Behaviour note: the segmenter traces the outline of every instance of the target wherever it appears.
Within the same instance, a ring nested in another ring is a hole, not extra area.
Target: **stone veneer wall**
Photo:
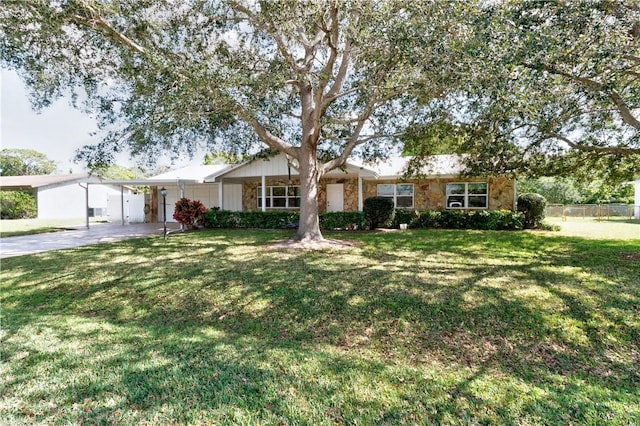
[[[453,182],[489,182],[489,210],[514,210],[514,190],[515,180],[501,177],[495,177],[486,179],[478,178],[461,179],[449,178],[422,180],[407,180],[406,183],[414,183],[414,209],[419,210],[441,210],[445,208],[445,198],[446,184]],[[342,183],[344,187],[344,211],[358,211],[358,179],[350,178],[333,178],[323,179],[320,184],[318,201],[320,212],[326,212],[326,184]],[[259,210],[257,204],[257,188],[262,183],[259,179],[244,182],[243,187],[243,210],[248,211]],[[377,183],[397,183],[397,180],[381,180],[379,181],[363,181],[363,200],[377,195]],[[292,179],[290,183],[289,179],[266,179],[267,186],[299,185],[299,179]]]
[[[446,183],[463,182],[488,182],[489,186],[489,210],[513,210],[514,206],[514,189],[515,181],[512,179],[499,177],[485,179],[479,178],[460,179],[454,178],[447,178],[423,180],[408,180],[403,182],[414,184],[414,209],[419,210],[441,210],[445,209],[446,188]],[[377,185],[387,183],[393,184],[399,182],[395,180],[382,180],[378,181],[363,181],[363,199],[369,198],[377,195]]]
[[[318,198],[320,212],[326,212],[326,184],[342,183],[344,194],[344,211],[358,211],[358,183],[357,178],[329,178],[321,180]],[[259,210],[257,203],[257,187],[261,185],[261,180],[250,180],[243,183],[243,197],[242,208],[246,211],[252,211]],[[297,178],[290,181],[287,179],[278,179],[268,178],[266,181],[267,186],[299,185],[300,181]],[[275,210],[282,210],[280,209],[272,209]]]

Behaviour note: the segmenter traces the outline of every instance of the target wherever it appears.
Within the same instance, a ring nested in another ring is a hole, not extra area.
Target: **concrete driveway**
[[[29,254],[76,247],[101,243],[111,242],[151,235],[163,235],[163,223],[132,224],[128,225],[97,223],[99,224],[91,224],[89,230],[85,227],[57,232],[2,238],[0,240],[0,258],[5,258]],[[168,225],[168,230],[174,231],[179,229],[179,224],[172,223]]]

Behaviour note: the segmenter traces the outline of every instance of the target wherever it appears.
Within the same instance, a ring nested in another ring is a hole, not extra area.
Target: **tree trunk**
[[[307,147],[301,149],[299,160],[299,167],[301,190],[301,194],[300,217],[298,230],[295,239],[299,241],[323,241],[324,239],[320,230],[319,223],[319,213],[318,198],[320,174],[317,159],[317,154],[315,149]]]

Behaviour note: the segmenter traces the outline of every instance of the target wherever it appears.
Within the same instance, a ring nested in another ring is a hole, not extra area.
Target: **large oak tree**
[[[588,179],[598,174],[615,181],[629,179],[640,172],[640,4],[636,1],[587,1],[527,0],[489,2],[477,19],[475,47],[469,45],[469,53],[475,52],[477,69],[486,70],[470,81],[468,93],[472,118],[466,130],[478,137],[468,139],[464,150],[473,154],[469,158],[475,169],[494,165],[499,172],[509,170],[537,175],[578,175]]]
[[[239,1],[229,0],[151,1],[4,1],[1,8],[0,50],[3,65],[17,70],[32,89],[35,103],[44,106],[59,94],[86,92],[88,100],[80,107],[99,112],[103,127],[112,126],[109,135],[99,145],[86,147],[81,154],[92,165],[111,161],[115,152],[127,149],[135,156],[151,158],[161,154],[186,152],[193,153],[204,140],[210,149],[241,153],[253,151],[258,143],[286,154],[300,175],[302,196],[297,240],[322,240],[318,222],[318,180],[329,171],[342,166],[351,154],[374,158],[390,151],[403,131],[414,122],[428,123],[445,107],[447,96],[460,80],[457,57],[470,33],[466,22],[470,3],[442,1],[432,2],[398,1]]]

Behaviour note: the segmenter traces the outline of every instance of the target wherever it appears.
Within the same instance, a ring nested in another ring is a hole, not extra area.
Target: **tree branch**
[[[543,70],[553,74],[563,76],[580,83],[587,87],[605,94],[609,97],[616,107],[623,121],[627,124],[640,131],[640,121],[633,114],[630,107],[626,103],[620,94],[614,90],[607,90],[604,84],[593,79],[585,77],[576,76],[567,72],[561,71],[549,65],[545,65],[538,67],[527,64],[524,65],[535,70]]]
[[[244,121],[252,127],[265,144],[272,148],[284,153],[298,160],[299,155],[298,153],[299,149],[289,144],[280,138],[269,132],[264,126],[248,113],[245,109],[238,105],[237,105],[235,109],[236,114]]]
[[[143,55],[146,52],[144,48],[130,39],[110,25],[102,16],[84,0],[79,0],[78,4],[89,14],[89,18],[78,15],[71,16],[71,19],[78,24],[87,26],[93,28],[98,28],[104,30],[122,44]]]
[[[565,143],[574,149],[582,151],[602,153],[605,154],[621,154],[625,155],[640,154],[640,148],[624,147],[604,147],[589,145],[585,145],[579,144],[575,142],[564,136],[554,133],[546,135],[546,139],[556,139],[561,141]]]
[[[258,28],[264,29],[271,34],[278,47],[279,52],[281,53],[293,71],[298,74],[304,71],[304,68],[299,66],[294,58],[288,50],[285,42],[282,36],[278,31],[278,30],[271,25],[262,24],[256,17],[256,16],[250,9],[236,1],[230,2],[232,8],[246,15],[249,20]]]

